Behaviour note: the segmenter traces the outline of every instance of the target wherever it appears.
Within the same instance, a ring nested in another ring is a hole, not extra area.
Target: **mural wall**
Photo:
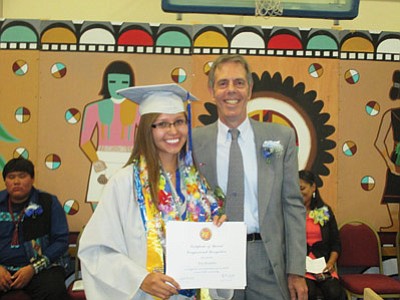
[[[37,167],[36,187],[57,194],[65,209],[71,230],[79,230],[89,219],[96,205],[101,189],[115,170],[124,164],[134,142],[134,132],[138,119],[136,106],[128,100],[120,98],[114,91],[124,86],[177,82],[201,99],[193,105],[194,125],[199,126],[217,120],[216,107],[210,100],[207,89],[207,73],[213,60],[222,53],[238,53],[244,55],[252,66],[255,83],[252,98],[248,107],[250,116],[263,122],[277,122],[292,127],[296,130],[300,168],[312,169],[318,175],[322,196],[333,208],[340,222],[353,218],[367,220],[378,230],[394,231],[398,229],[400,162],[399,130],[400,68],[400,32],[388,32],[342,31],[292,28],[207,25],[183,26],[160,24],[46,21],[32,20],[2,20],[0,24],[0,170],[8,159],[19,156],[30,158]]]

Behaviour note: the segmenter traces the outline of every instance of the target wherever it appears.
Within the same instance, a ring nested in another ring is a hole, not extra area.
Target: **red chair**
[[[76,251],[75,262],[74,281],[68,286],[67,290],[69,297],[72,300],[86,300],[86,298],[84,290],[73,290],[74,285],[76,281],[82,280],[80,272],[80,261],[77,254],[79,247],[79,241],[81,236],[83,232],[83,228],[82,228],[77,238],[76,243]]]
[[[340,280],[346,291],[347,299],[351,300],[352,296],[358,298],[363,298],[364,288],[370,288],[382,298],[400,298],[400,281],[383,274],[382,260],[380,242],[377,232],[371,226],[364,222],[360,221],[350,221],[340,225],[339,230],[342,247],[341,254],[337,262],[338,269],[340,272]],[[367,269],[373,267],[378,267],[379,274],[363,274],[348,271],[356,269]]]

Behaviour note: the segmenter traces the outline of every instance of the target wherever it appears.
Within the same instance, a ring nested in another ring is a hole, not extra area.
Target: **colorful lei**
[[[214,190],[214,196],[217,200],[219,208],[219,214],[220,216],[224,214],[225,212],[225,205],[226,201],[225,195],[221,188],[222,187],[216,186]]]
[[[177,173],[176,180],[181,179],[181,184],[182,190],[180,196],[178,191],[171,188],[171,183],[165,172],[160,171],[159,196],[159,201],[158,208],[162,215],[164,221],[176,220],[202,222],[207,221],[212,219],[212,217],[218,214],[218,204],[216,200],[209,192],[209,188],[196,170],[194,166],[186,166],[185,164],[181,164]]]
[[[160,170],[159,190],[157,207],[151,197],[148,175],[147,166],[144,156],[133,162],[133,167],[135,191],[147,237],[147,258],[146,267],[149,272],[164,272],[164,261],[163,257],[165,242],[165,223],[171,220],[192,221],[209,221],[219,213],[219,206],[217,201],[211,193],[205,180],[200,175],[194,166],[186,166],[183,160],[179,160],[179,167],[176,174],[177,189],[173,186],[167,174],[162,170]],[[194,290],[183,290],[179,292],[188,296],[193,295]]]

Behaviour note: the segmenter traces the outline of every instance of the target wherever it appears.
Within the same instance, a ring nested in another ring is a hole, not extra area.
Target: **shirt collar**
[[[239,139],[241,139],[248,134],[249,130],[251,130],[251,126],[249,118],[246,118],[237,128],[240,132]],[[220,119],[219,118],[217,122],[218,128],[218,132],[221,136],[225,137],[226,140],[230,140],[232,138],[231,137],[228,131],[229,131],[230,128],[220,121]]]

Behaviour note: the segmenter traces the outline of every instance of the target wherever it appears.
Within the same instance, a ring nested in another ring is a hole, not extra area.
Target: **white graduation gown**
[[[86,299],[91,300],[107,300],[112,299],[125,300],[155,300],[152,296],[143,292],[140,288],[141,283],[147,275],[146,264],[147,247],[146,236],[138,204],[133,192],[133,168],[131,164],[117,172],[108,182],[102,195],[101,200],[85,228],[80,241],[78,255],[81,261],[81,266]],[[229,299],[232,293],[220,290],[217,294],[215,290],[210,292],[214,299]],[[169,298],[172,300],[187,299],[189,298],[180,295]],[[221,293],[221,298],[217,295]]]

